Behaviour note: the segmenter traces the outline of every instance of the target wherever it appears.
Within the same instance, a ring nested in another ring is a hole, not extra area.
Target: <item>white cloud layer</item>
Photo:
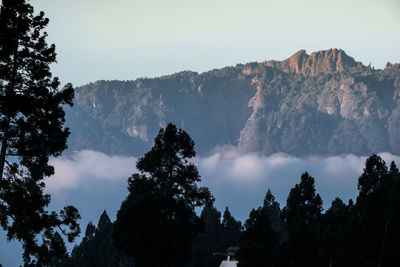
[[[123,156],[110,156],[100,152],[88,150],[83,150],[78,152],[74,152],[70,155],[51,159],[49,163],[55,167],[55,175],[54,175],[46,180],[46,187],[48,191],[52,192],[64,189],[70,189],[78,187],[84,183],[90,182],[93,180],[100,179],[114,181],[112,180],[126,179],[136,170],[135,166],[136,158]]]
[[[198,167],[202,179],[202,183],[210,188],[220,205],[229,205],[234,198],[243,200],[260,202],[269,187],[280,203],[284,204],[289,191],[300,179],[302,172],[307,171],[315,178],[317,191],[322,195],[326,207],[337,195],[346,201],[350,198],[355,198],[357,194],[357,180],[363,169],[367,156],[345,155],[341,156],[321,157],[317,156],[302,158],[296,157],[281,153],[265,156],[254,154],[241,154],[232,147],[223,147],[206,157],[198,157],[193,160]],[[58,192],[64,189],[74,190],[85,184],[95,183],[98,179],[111,182],[126,180],[131,174],[137,171],[135,167],[137,158],[122,156],[110,156],[100,152],[83,150],[64,157],[52,159],[50,163],[55,167],[55,175],[47,180],[46,185],[49,192]],[[389,153],[381,153],[380,155],[389,166],[391,161],[400,162],[400,157]]]

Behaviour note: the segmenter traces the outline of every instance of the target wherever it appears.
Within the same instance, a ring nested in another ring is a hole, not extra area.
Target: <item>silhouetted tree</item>
[[[323,216],[321,226],[322,238],[321,251],[323,255],[323,264],[329,266],[346,266],[349,262],[349,247],[352,241],[351,238],[352,233],[350,229],[352,222],[352,204],[346,205],[340,198],[336,198],[332,203],[330,207]]]
[[[279,217],[280,211],[279,205],[276,201],[270,190],[268,190],[264,201],[264,205],[256,210],[254,208],[250,213],[249,218],[246,220],[245,229],[240,240],[240,248],[238,254],[239,266],[249,267],[252,266],[256,267],[258,266],[262,267],[275,266],[280,261],[279,256],[280,256],[279,247],[282,236],[282,224]]]
[[[239,246],[240,237],[242,230],[242,223],[234,218],[231,214],[227,206],[226,208],[223,215],[222,225],[224,229],[224,243],[226,247],[235,247]]]
[[[205,205],[212,205],[214,200],[207,188],[196,186],[201,181],[196,166],[188,160],[195,156],[194,143],[188,134],[182,129],[178,130],[174,124],[168,124],[166,128],[162,128],[155,139],[155,143],[151,150],[139,159],[136,166],[140,173],[133,174],[128,180],[129,195],[123,202],[117,214],[117,219],[114,224],[113,233],[113,238],[115,245],[123,250],[128,255],[133,258],[138,266],[150,266],[158,264],[163,264],[169,266],[175,263],[182,263],[188,260],[191,254],[191,247],[193,238],[200,229],[200,221],[194,212],[194,208]]]
[[[223,252],[226,250],[226,246],[224,243],[224,228],[221,222],[221,213],[214,207],[205,206],[202,211],[200,218],[203,224],[202,231],[195,238],[193,242],[192,251],[192,258],[190,263],[188,266],[200,267],[205,266],[218,266],[221,261],[220,257],[213,256],[213,253],[218,252]]]
[[[284,230],[283,222],[282,222],[280,214],[281,214],[280,204],[276,201],[270,189],[268,189],[263,203],[263,209],[264,209],[268,212],[270,219],[271,226],[274,231],[280,233],[282,233]]]
[[[396,266],[400,265],[400,256],[398,252],[398,248],[400,240],[400,228],[398,227],[400,224],[400,174],[398,169],[392,160],[389,171],[390,186],[389,184],[388,188],[388,192],[386,193],[388,198],[388,202],[385,227],[384,234],[382,239],[379,264],[382,266]]]
[[[288,197],[286,207],[283,209],[282,214],[288,233],[288,258],[290,259],[299,266],[318,266],[320,239],[320,222],[322,215],[322,201],[320,195],[315,193],[314,178],[306,172],[302,174],[300,183],[295,185],[295,187],[291,189]]]
[[[50,263],[46,265],[56,267],[62,266],[63,262],[67,259],[68,259],[68,255],[66,247],[64,241],[61,236],[58,232],[55,232],[54,237],[51,241],[50,246],[50,252],[51,256]]]
[[[103,266],[133,266],[133,262],[130,260],[112,244],[112,223],[105,210],[100,217],[96,228],[90,221],[87,226],[84,238],[83,238],[81,243],[73,249],[70,259],[64,262],[62,266],[74,266],[78,267]]]
[[[398,192],[393,191],[394,188],[398,189],[397,185],[398,177],[398,170],[394,163],[391,166],[390,171],[388,171],[385,161],[377,155],[373,155],[366,160],[362,175],[359,177],[358,184],[359,193],[355,208],[355,220],[354,224],[357,226],[354,230],[354,237],[355,243],[353,247],[354,251],[359,256],[355,258],[353,264],[370,265],[379,266],[389,258],[399,262],[399,256],[393,255],[389,256],[393,240],[389,241],[391,237],[398,235],[398,225],[392,225],[396,220],[396,213],[398,213],[399,205]]]
[[[70,259],[67,260],[65,264],[67,266],[95,266],[95,263],[97,263],[96,257],[97,255],[97,250],[102,249],[94,242],[96,230],[96,226],[89,222],[87,226],[85,231],[85,235],[82,240],[80,244],[75,246],[71,253]]]
[[[63,127],[65,114],[62,108],[64,104],[72,105],[73,89],[70,84],[60,90],[58,78],[53,78],[48,66],[56,60],[55,45],[48,46],[46,42],[46,33],[44,29],[48,23],[42,11],[37,15],[33,15],[33,7],[24,0],[3,0],[0,12],[0,138],[1,145],[0,156],[0,224],[7,233],[7,240],[16,239],[22,242],[24,253],[23,257],[26,264],[31,263],[44,264],[51,260],[52,244],[57,243],[58,236],[55,229],[61,227],[61,232],[67,235],[69,242],[73,240],[80,230],[76,220],[80,218],[78,211],[72,205],[65,208],[58,214],[54,212],[49,212],[45,209],[50,201],[50,196],[43,193],[44,185],[43,178],[54,174],[54,168],[47,163],[50,156],[59,156],[66,147],[66,140],[69,134],[69,130]]]
[[[83,241],[89,241],[94,239],[96,228],[93,224],[92,222],[89,222],[87,226],[85,231],[85,235],[83,239]]]

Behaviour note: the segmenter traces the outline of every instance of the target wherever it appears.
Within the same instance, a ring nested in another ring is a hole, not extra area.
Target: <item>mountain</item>
[[[155,78],[141,78],[134,81],[99,81],[75,88],[75,106],[67,109],[67,121],[72,133],[69,139],[70,150],[92,149],[112,154],[122,154],[140,156],[149,149],[160,127],[172,122],[185,129],[196,142],[196,150],[203,155],[218,146],[229,145],[237,146],[240,151],[267,154],[283,152],[298,156],[311,155],[335,155],[349,153],[364,155],[385,151],[400,154],[400,65],[388,63],[385,69],[377,70],[356,61],[342,50],[331,49],[311,53],[301,50],[285,60],[243,64],[214,70],[199,74],[195,72],[187,71]]]

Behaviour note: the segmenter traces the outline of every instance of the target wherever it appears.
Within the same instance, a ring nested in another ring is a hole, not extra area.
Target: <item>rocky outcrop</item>
[[[70,125],[72,134],[69,140],[71,150],[87,148],[112,153],[141,155],[151,147],[153,138],[161,127],[170,121],[188,131],[196,143],[196,150],[201,153],[207,153],[215,147],[227,144],[237,146],[241,151],[269,154],[279,152],[302,155],[354,153],[363,155],[384,151],[400,154],[400,68],[398,64],[388,64],[384,70],[377,70],[356,61],[339,48],[315,52],[309,55],[302,49],[286,60],[243,64],[203,73],[184,72],[152,79],[139,79],[135,81],[100,81],[77,88],[74,108],[67,109],[67,124]]]
[[[337,49],[330,49],[330,50],[314,52],[308,55],[305,50],[300,50],[289,58],[280,62],[278,61],[268,61],[264,63],[266,66],[270,66],[281,69],[283,72],[301,74],[305,76],[315,76],[320,74],[324,74],[343,71],[354,72],[365,70],[367,67],[363,66],[361,62],[356,62],[353,58],[347,55],[343,50]]]

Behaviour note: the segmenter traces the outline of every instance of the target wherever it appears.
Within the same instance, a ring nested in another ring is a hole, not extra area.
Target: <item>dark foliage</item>
[[[249,267],[275,266],[279,261],[279,246],[282,240],[283,226],[279,216],[280,210],[279,205],[275,200],[269,189],[268,191],[263,206],[252,210],[245,224],[245,230],[241,238],[240,249],[238,255],[240,262],[240,266]]]
[[[44,29],[49,22],[42,12],[34,16],[33,7],[24,0],[3,0],[0,13],[0,136],[1,143],[0,160],[0,224],[7,233],[7,240],[16,239],[22,242],[24,250],[23,258],[25,263],[42,265],[49,262],[54,258],[64,256],[63,243],[57,231],[64,233],[70,242],[79,234],[80,228],[76,221],[80,218],[78,211],[72,206],[65,207],[59,214],[55,212],[48,212],[46,208],[50,201],[50,196],[44,193],[44,177],[54,174],[54,168],[48,164],[49,156],[59,156],[66,147],[66,141],[70,131],[63,127],[64,117],[63,105],[72,105],[73,91],[70,83],[60,90],[58,78],[53,78],[49,68],[50,64],[56,61],[55,46],[46,44],[46,33]]]
[[[227,206],[225,210],[222,221],[221,220],[221,213],[214,207],[205,206],[203,209],[200,217],[204,224],[202,231],[195,239],[193,243],[192,254],[192,259],[186,266],[200,267],[205,266],[219,266],[222,258],[217,255],[212,255],[215,253],[224,252],[229,247],[234,247],[239,245],[239,238],[242,231],[242,226],[241,222],[236,220],[230,213]]]
[[[350,266],[398,266],[400,262],[398,251],[400,239],[400,230],[398,226],[400,222],[400,173],[393,161],[389,170],[383,160],[378,155],[373,155],[366,160],[365,167],[358,183],[359,194],[355,205],[351,199],[347,205],[340,199],[336,198],[329,209],[322,214],[322,200],[315,191],[314,180],[308,173],[304,173],[299,184],[292,188],[287,199],[287,204],[281,212],[282,221],[277,224],[271,218],[271,214],[279,213],[279,206],[275,204],[266,205],[266,203],[274,203],[272,195],[268,192],[263,207],[251,211],[249,218],[246,222],[245,229],[240,243],[239,258],[240,266]],[[265,206],[274,207],[275,212],[266,212]],[[277,229],[276,225],[281,225]]]
[[[388,171],[385,161],[376,155],[374,155],[367,159],[363,173],[359,178],[358,186],[359,194],[354,209],[354,241],[353,252],[360,256],[353,259],[353,265],[378,266],[397,266],[400,262],[400,256],[395,252],[398,247],[400,230],[398,230],[400,201],[399,180],[399,172],[393,161]]]
[[[178,130],[174,124],[168,124],[166,128],[162,128],[156,138],[153,148],[137,161],[137,168],[141,173],[132,175],[128,180],[129,196],[123,201],[113,228],[113,236],[114,244],[129,256],[135,259],[137,266],[171,265],[175,263],[183,263],[190,259],[192,242],[194,237],[201,229],[201,222],[194,212],[194,208],[205,205],[212,205],[214,200],[207,188],[196,186],[201,181],[196,166],[188,160],[195,156],[194,143],[186,132],[182,129]]]
[[[87,225],[85,235],[80,244],[74,247],[70,257],[67,256],[54,260],[51,266],[65,267],[70,266],[119,266],[124,267],[135,266],[133,260],[128,258],[124,253],[116,248],[112,243],[112,223],[105,212],[101,215],[97,228],[91,222]],[[214,252],[224,252],[228,246],[238,245],[239,241],[232,243],[230,236],[239,237],[242,227],[240,222],[236,220],[230,215],[226,215],[228,221],[235,222],[224,224],[221,220],[221,214],[215,207],[205,206],[201,213],[200,219],[202,223],[201,232],[194,238],[191,255],[191,260],[178,266],[192,267],[215,266],[219,266],[222,259],[220,256],[214,256]],[[230,213],[227,208],[225,214]]]
[[[227,247],[237,247],[239,246],[239,242],[242,229],[242,223],[234,218],[231,214],[228,208],[227,206],[224,212],[222,223],[223,228],[224,240],[224,245]]]
[[[202,231],[195,239],[193,243],[192,252],[192,258],[190,262],[189,266],[197,267],[208,266],[217,266],[221,260],[219,257],[213,256],[213,253],[219,252],[223,252],[228,247],[224,243],[224,228],[221,222],[221,213],[214,207],[205,206],[203,209],[200,217],[203,223],[203,227]]]
[[[287,254],[291,261],[292,261],[305,266],[317,266],[316,262],[318,258],[318,254],[320,246],[320,236],[319,232],[320,228],[320,223],[322,216],[322,201],[319,195],[315,193],[314,179],[306,172],[302,174],[300,183],[295,185],[291,190],[287,199],[287,204],[281,213],[286,226],[288,234],[288,249]]]
[[[199,228],[183,229],[183,235],[201,230],[194,239],[191,254],[192,259],[176,266],[194,267],[211,266],[219,266],[222,259],[218,256],[211,256],[216,252],[224,252],[228,246],[236,246],[240,235],[238,257],[240,266],[262,267],[275,266],[311,267],[316,266],[344,267],[359,266],[400,266],[400,257],[398,252],[400,236],[400,173],[393,161],[389,168],[379,156],[373,155],[366,160],[364,171],[359,179],[359,194],[355,203],[350,199],[347,205],[337,197],[326,212],[322,213],[322,202],[315,189],[314,178],[307,173],[302,174],[300,182],[292,188],[287,199],[287,205],[281,210],[270,190],[268,190],[262,207],[252,210],[242,230],[241,223],[233,218],[227,208],[221,221],[221,214],[215,207],[205,206],[201,212]],[[119,216],[128,216],[131,224],[125,222],[128,229],[123,232],[128,236],[124,240],[137,243],[128,248],[143,253],[141,257],[149,257],[149,259],[140,259],[137,265],[157,266],[157,262],[150,257],[159,256],[138,246],[139,241],[145,246],[149,246],[158,253],[170,247],[182,249],[174,240],[167,245],[165,241],[156,238],[176,238],[181,242],[185,237],[166,219],[156,210],[167,205],[150,199],[156,196],[151,193],[155,186],[149,179],[142,178],[131,188],[131,196],[123,203],[129,207],[119,210]],[[110,235],[101,234],[100,228],[110,229],[110,220],[103,213],[97,229],[92,224],[88,225],[85,237],[80,245],[74,249],[71,258],[83,264],[56,265],[65,266],[131,266],[129,261],[123,261],[114,255],[121,255],[111,244]],[[133,220],[146,216],[153,216],[144,224]],[[166,229],[174,233],[167,235],[162,231]],[[132,194],[141,195],[133,199]],[[69,261],[63,259],[62,264]],[[176,217],[182,216],[177,212]],[[185,253],[189,253],[189,247]]]
[[[84,238],[80,244],[73,249],[70,258],[63,260],[58,266],[90,267],[103,266],[118,266],[125,267],[134,266],[133,262],[120,251],[112,244],[112,224],[106,212],[104,211],[99,220],[97,227],[96,227],[90,222],[87,226]]]
[[[336,198],[332,203],[330,208],[326,212],[323,217],[321,225],[321,246],[320,251],[323,256],[323,263],[332,266],[346,266],[350,259],[349,256],[350,247],[349,240],[349,236],[351,236],[352,218],[352,205],[351,201],[347,206],[340,198]]]

